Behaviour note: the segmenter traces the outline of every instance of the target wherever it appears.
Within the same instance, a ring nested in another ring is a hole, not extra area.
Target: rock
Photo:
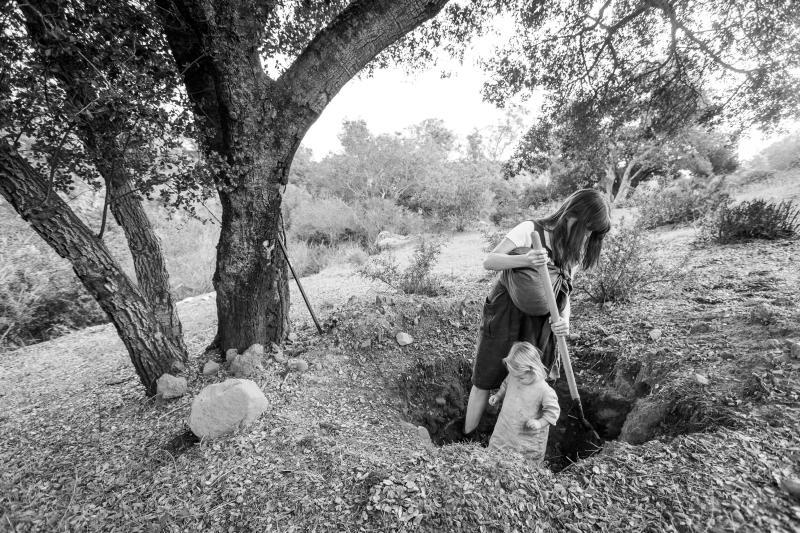
[[[188,422],[191,431],[199,438],[216,438],[251,424],[267,409],[268,405],[267,399],[256,383],[250,380],[238,379],[227,379],[226,381],[205,387],[193,400]]]
[[[290,371],[293,371],[302,373],[307,371],[309,367],[308,362],[302,359],[298,358],[289,358],[286,363],[287,367]]]
[[[243,354],[252,354],[256,355],[260,357],[265,355],[265,349],[263,345],[254,342],[251,346],[247,348]]]
[[[707,377],[701,374],[697,373],[695,373],[693,377],[695,381],[699,384],[703,386],[709,385],[710,381]]]
[[[416,430],[420,440],[424,446],[429,447],[433,445],[428,429],[423,426],[416,426]]]
[[[774,349],[779,349],[782,347],[782,343],[777,339],[772,338],[774,339],[768,339],[766,343],[769,348]]]
[[[214,375],[218,372],[220,368],[219,364],[213,361],[207,361],[204,366],[202,371],[205,376],[209,376]]]
[[[381,231],[378,235],[374,244],[375,244],[376,248],[380,250],[399,248],[413,241],[410,236],[397,235],[387,231]]]
[[[226,350],[225,354],[226,360],[228,363],[232,363],[238,355],[238,351],[234,348],[229,348],[231,349]]]
[[[263,369],[261,358],[262,357],[251,352],[246,351],[246,352],[236,357],[230,366],[230,371],[235,377],[240,378],[252,377],[260,373]]]
[[[649,337],[650,337],[652,341],[656,341],[660,339],[662,336],[662,331],[659,329],[654,329],[649,332]]]
[[[620,344],[620,339],[615,336],[611,335],[609,336],[608,336],[603,339],[603,343],[609,345],[616,346]]]
[[[756,322],[760,323],[764,325],[769,325],[773,323],[775,318],[775,313],[773,309],[770,305],[765,303],[761,303],[752,310],[751,315],[752,320]]]
[[[791,357],[795,359],[800,359],[800,342],[796,341],[790,341],[789,344]]]
[[[160,395],[164,399],[171,399],[180,397],[186,394],[187,390],[188,390],[186,377],[177,377],[170,374],[163,374],[157,381],[157,395]]]
[[[296,342],[298,338],[296,333],[294,332],[292,332],[288,334],[287,339],[288,342],[292,343]]]
[[[283,350],[281,350],[271,354],[275,361],[281,364],[285,364],[288,360],[289,358]]]
[[[403,332],[399,332],[396,336],[396,342],[401,346],[405,346],[411,344],[413,341],[413,337],[407,333]]]
[[[581,337],[579,333],[571,333],[568,335],[568,339],[571,341],[575,341],[580,340]]]
[[[711,331],[711,326],[705,322],[701,322],[692,325],[689,332],[692,335],[700,333],[705,333]]]
[[[800,499],[800,479],[796,478],[789,478],[787,477],[782,479],[780,484],[783,489],[789,494],[796,499]]]
[[[447,403],[445,398],[440,396],[435,398],[435,403],[438,405],[443,406]]]
[[[361,349],[368,349],[371,347],[372,343],[373,342],[369,339],[366,340],[361,342],[359,346],[360,346]]]

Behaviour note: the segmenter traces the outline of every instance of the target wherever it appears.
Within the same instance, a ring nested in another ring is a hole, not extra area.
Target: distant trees
[[[455,134],[446,128],[440,120],[428,119],[412,127],[403,134],[391,134],[373,135],[363,121],[345,121],[339,138],[343,148],[342,152],[328,155],[318,162],[303,163],[303,170],[293,171],[293,182],[305,188],[317,202],[324,202],[326,196],[333,196],[352,205],[365,205],[376,199],[388,201],[398,206],[443,222],[461,232],[469,222],[477,219],[480,213],[491,201],[490,184],[499,174],[499,163],[486,158],[483,149],[476,148],[474,135],[467,139],[467,145],[457,150]]]

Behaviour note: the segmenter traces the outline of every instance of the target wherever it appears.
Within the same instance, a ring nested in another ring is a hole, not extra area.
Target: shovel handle
[[[557,335],[556,337],[559,352],[561,356],[570,392],[571,398],[578,403],[581,410],[580,398],[565,337]],[[545,264],[540,270],[540,277],[551,317],[560,317],[556,299],[552,286],[549,270]],[[538,233],[534,231],[531,235],[532,239],[533,248],[537,250],[542,250],[542,244]]]

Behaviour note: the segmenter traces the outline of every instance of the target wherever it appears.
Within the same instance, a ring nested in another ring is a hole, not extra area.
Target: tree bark
[[[355,0],[307,45],[301,54],[278,80],[271,80],[265,75],[258,52],[262,32],[250,22],[257,6],[246,0],[216,4],[212,18],[205,11],[207,6],[199,0],[158,0],[168,41],[199,119],[205,124],[204,147],[207,154],[222,156],[229,166],[216,177],[223,213],[214,284],[217,291],[218,331],[215,342],[221,349],[244,349],[253,343],[281,342],[288,333],[288,270],[275,240],[281,237],[280,219],[281,190],[287,181],[290,164],[303,136],[343,85],[386,47],[438,12],[448,0]]]
[[[98,172],[102,175],[109,190],[111,212],[124,232],[133,260],[138,285],[164,332],[183,351],[182,360],[187,358],[182,328],[170,289],[169,276],[161,244],[144,209],[140,198],[134,191],[133,181],[125,166],[125,150],[110,133],[117,129],[103,113],[92,115],[91,119],[78,119],[77,133]],[[19,7],[25,17],[28,34],[33,44],[38,47],[46,65],[55,65],[49,72],[58,79],[66,95],[67,111],[77,116],[78,110],[91,108],[91,104],[97,100],[96,89],[86,80],[92,80],[96,74],[87,65],[87,60],[78,56],[75,47],[59,46],[56,53],[44,54],[44,50],[53,51],[48,46],[64,38],[59,25],[66,24],[63,3],[51,0],[34,0]]]
[[[132,256],[138,286],[154,313],[165,334],[185,353],[187,352],[183,336],[182,325],[178,316],[174,298],[170,290],[169,274],[160,240],[156,234],[145,211],[141,200],[134,190],[123,170],[111,175],[108,181],[111,197],[109,207],[116,221],[123,230]]]
[[[48,181],[38,174],[6,142],[0,145],[0,192],[15,209],[58,254],[70,261],[77,276],[110,318],[129,353],[132,362],[149,396],[156,393],[156,380],[164,373],[178,373],[185,368],[186,352],[164,333],[148,302],[111,256],[106,248],[78,218],[57,194],[48,194]]]

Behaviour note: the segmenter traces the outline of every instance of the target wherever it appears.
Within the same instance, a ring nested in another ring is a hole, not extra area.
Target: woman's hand
[[[542,266],[548,264],[548,258],[547,251],[543,249],[536,250],[534,249],[527,252],[524,256],[531,266],[536,267]]]
[[[558,336],[569,336],[569,322],[567,318],[561,317],[554,319],[551,315],[550,320],[551,329],[554,334]]]
[[[489,405],[494,407],[495,406],[499,403],[499,399],[497,395],[491,395],[488,400]]]

